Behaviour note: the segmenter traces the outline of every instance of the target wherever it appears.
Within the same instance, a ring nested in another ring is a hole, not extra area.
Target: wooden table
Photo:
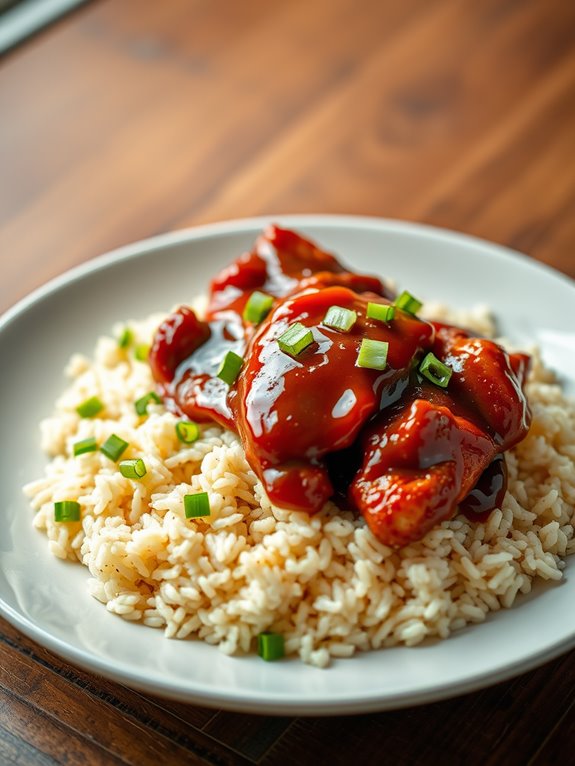
[[[283,3],[266,0],[102,0],[91,3],[5,57],[0,66],[0,310],[52,276],[113,247],[157,233],[217,219],[284,212],[346,212],[419,220],[464,231],[514,247],[575,277],[575,4],[569,0],[292,0]],[[550,764],[569,760],[575,733],[575,652],[494,688],[453,700],[402,711],[337,719],[263,717],[210,710],[154,699],[71,667],[2,622],[0,626],[0,762],[23,764],[169,764],[174,763],[245,764]]]

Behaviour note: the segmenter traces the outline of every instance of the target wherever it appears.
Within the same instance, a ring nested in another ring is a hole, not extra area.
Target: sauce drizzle
[[[374,534],[384,543],[398,547],[420,538],[440,521],[453,517],[458,507],[472,520],[484,520],[492,509],[500,505],[506,488],[507,476],[503,452],[525,437],[531,417],[523,390],[530,359],[522,354],[509,354],[495,343],[448,324],[428,322],[398,308],[390,323],[367,318],[367,303],[389,304],[395,295],[379,278],[349,272],[333,256],[297,234],[274,226],[267,228],[249,253],[245,253],[213,279],[205,322],[197,319],[191,310],[183,306],[163,322],[155,336],[150,356],[151,368],[166,403],[173,411],[199,421],[214,421],[239,433],[249,462],[263,484],[271,501],[279,506],[315,514],[331,498],[362,513]],[[312,331],[313,343],[295,357],[279,350],[277,339],[296,321]],[[357,366],[358,351],[364,338],[388,343],[387,367],[382,371]],[[417,372],[420,362],[429,351],[453,370],[447,389],[430,383]],[[257,326],[243,319],[244,306],[255,289],[274,297],[269,315]],[[242,370],[232,387],[217,377],[218,365],[229,350],[245,358]],[[358,318],[347,333],[321,323],[332,305],[355,311]]]

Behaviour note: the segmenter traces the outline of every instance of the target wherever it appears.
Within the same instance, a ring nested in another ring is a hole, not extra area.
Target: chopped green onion
[[[124,460],[119,463],[119,469],[122,476],[131,479],[139,479],[146,475],[147,471],[146,465],[142,459],[136,459]]]
[[[343,332],[349,332],[357,320],[357,313],[353,310],[335,305],[332,305],[328,310],[322,322],[324,325]]]
[[[80,520],[80,505],[77,501],[64,500],[66,501],[54,502],[54,520],[57,522],[74,522]]]
[[[100,399],[96,396],[93,396],[76,407],[76,411],[82,418],[90,418],[95,416],[104,409],[104,405]]]
[[[395,313],[395,305],[372,303],[374,302],[368,302],[367,307],[367,318],[369,318],[386,323],[391,321],[394,317]]]
[[[150,345],[141,343],[134,346],[134,356],[136,360],[143,362],[147,362],[149,357],[150,349]]]
[[[128,443],[113,433],[100,447],[100,451],[110,459],[116,462],[122,455],[129,445]]]
[[[134,336],[133,332],[129,327],[125,327],[122,331],[118,338],[118,344],[119,348],[125,349],[131,346],[134,340]]]
[[[274,301],[273,297],[271,296],[256,290],[250,296],[244,308],[243,315],[243,319],[254,324],[259,324],[267,315],[271,309]]]
[[[442,362],[430,351],[423,360],[419,368],[419,372],[429,380],[436,385],[443,388],[447,388],[453,372],[453,370]]]
[[[199,425],[192,421],[179,421],[175,427],[176,433],[180,441],[186,444],[194,443],[199,437],[200,431]]]
[[[380,341],[364,338],[362,341],[356,362],[356,366],[382,371],[387,367],[387,358],[389,343],[385,341]]]
[[[135,402],[135,409],[138,415],[143,416],[147,414],[147,410],[148,404],[152,401],[158,404],[162,404],[162,400],[156,392],[151,391],[140,398]]]
[[[221,379],[230,386],[233,384],[237,377],[243,364],[243,358],[232,351],[228,351],[226,355],[223,359],[217,372],[217,377]]]
[[[82,454],[96,451],[98,448],[97,442],[95,437],[89,437],[74,443],[73,448],[74,456],[78,456]]]
[[[296,322],[289,327],[278,339],[278,345],[282,351],[294,357],[298,355],[313,342],[313,335],[310,329],[298,322]]]
[[[187,519],[192,518],[204,517],[209,516],[211,512],[208,494],[207,492],[202,492],[200,493],[184,495],[184,506],[185,516]]]
[[[414,316],[424,304],[420,301],[407,291],[405,291],[394,301],[394,305],[398,308]]]
[[[258,634],[258,655],[263,659],[267,661],[272,661],[280,659],[285,656],[285,644],[283,635],[267,631],[265,631]]]

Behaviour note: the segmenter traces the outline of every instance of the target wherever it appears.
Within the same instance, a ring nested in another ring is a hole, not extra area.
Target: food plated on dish
[[[98,342],[94,359],[75,355],[67,368],[73,382],[42,427],[44,448],[52,457],[44,477],[26,487],[36,512],[34,525],[47,532],[53,554],[84,563],[90,571],[89,592],[117,615],[163,629],[168,637],[203,639],[229,653],[249,653],[257,648],[267,660],[291,653],[318,667],[361,650],[420,643],[425,637],[443,637],[530,592],[534,579],[561,580],[564,558],[573,548],[575,410],[537,356],[506,349],[488,337],[495,332],[488,313],[422,305],[406,284],[398,293],[377,277],[353,273],[316,244],[281,227],[269,227],[250,250],[213,278],[207,305],[179,306],[169,315],[129,322]]]

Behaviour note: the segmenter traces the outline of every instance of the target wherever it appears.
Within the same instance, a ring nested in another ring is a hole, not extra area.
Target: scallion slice
[[[156,392],[152,391],[139,398],[135,403],[135,409],[138,415],[143,416],[147,414],[148,404],[152,401],[158,404],[162,404],[162,400]]]
[[[280,659],[285,656],[285,643],[283,635],[268,631],[258,634],[258,655],[263,659],[267,661],[272,661]]]
[[[404,291],[395,299],[394,304],[396,307],[412,315],[415,315],[424,304],[407,291]]]
[[[100,451],[110,459],[116,463],[124,452],[128,448],[129,444],[115,434],[113,434],[100,446]]]
[[[194,442],[199,438],[200,430],[199,425],[192,421],[180,421],[176,424],[175,428],[178,439],[185,444],[190,444]]]
[[[258,325],[267,315],[271,309],[274,301],[273,297],[271,296],[256,290],[250,296],[244,308],[243,315],[244,320]]]
[[[343,332],[349,332],[357,320],[357,313],[353,310],[335,305],[332,305],[328,310],[322,322],[324,325]]]
[[[282,351],[294,357],[297,356],[311,344],[313,343],[313,335],[311,330],[300,323],[296,322],[289,327],[278,339],[278,345]]]
[[[146,466],[142,458],[136,459],[124,460],[119,463],[119,471],[125,478],[134,479],[140,479],[146,475],[147,471]]]
[[[185,515],[186,519],[204,517],[209,516],[211,512],[208,494],[206,491],[194,494],[188,494],[184,496],[184,507]]]
[[[221,379],[230,386],[234,383],[240,371],[243,364],[243,358],[232,351],[228,351],[223,359],[217,372],[217,377]]]
[[[375,319],[375,320],[387,323],[393,319],[395,314],[395,306],[388,304],[381,304],[370,302],[367,303],[367,312],[366,314],[367,318]]]
[[[124,327],[118,338],[118,344],[119,348],[125,349],[129,348],[132,344],[134,340],[134,332],[128,327]]]
[[[76,407],[76,411],[82,418],[90,418],[94,417],[104,409],[104,405],[100,399],[96,396],[92,396]]]
[[[79,455],[92,452],[97,451],[98,447],[97,442],[95,437],[89,437],[85,439],[74,443],[73,448],[74,456],[79,456]]]
[[[381,341],[365,338],[362,341],[356,362],[356,366],[371,369],[382,371],[386,369],[387,363],[387,358],[389,343],[385,341]]]
[[[441,388],[447,388],[453,372],[453,370],[442,362],[430,351],[422,361],[418,371],[430,381]]]
[[[54,520],[57,522],[75,522],[80,520],[80,505],[77,501],[65,500],[54,503]]]
[[[148,344],[141,343],[134,345],[134,356],[137,361],[146,362],[148,361],[150,351],[150,347]]]

